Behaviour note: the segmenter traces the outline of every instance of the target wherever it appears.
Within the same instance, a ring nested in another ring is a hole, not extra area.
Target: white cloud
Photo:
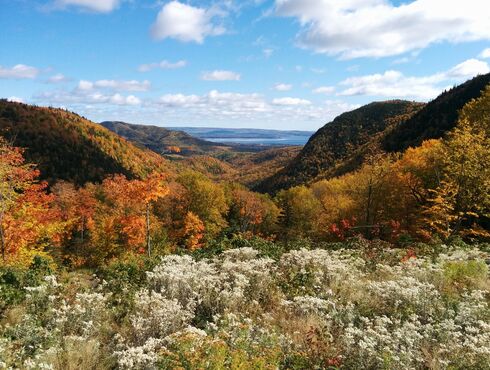
[[[331,94],[335,91],[335,87],[331,86],[322,86],[313,90],[314,93],[321,94]]]
[[[22,64],[18,64],[10,68],[7,68],[0,66],[0,78],[7,79],[32,79],[36,78],[39,73],[38,69],[34,67]]]
[[[68,79],[68,78],[62,74],[60,73],[58,73],[48,78],[47,82],[55,84],[57,83],[61,83],[69,80]]]
[[[436,73],[432,75],[420,77],[413,77],[405,76],[402,72],[394,70],[387,71],[382,74],[375,74],[348,78],[339,84],[349,86],[338,95],[346,96],[360,95],[379,96],[393,98],[406,98],[411,97],[424,100],[428,100],[434,98],[451,82],[461,82],[476,75],[490,72],[490,68],[486,62],[481,61],[474,59],[469,59],[444,72]]]
[[[93,82],[88,81],[84,80],[80,80],[82,81],[79,81],[78,89],[82,91],[85,91],[92,90],[94,86]]]
[[[159,98],[144,100],[133,95],[126,96],[118,93],[106,94],[96,90],[82,90],[75,88],[70,91],[51,91],[40,94],[34,97],[34,101],[38,104],[66,107],[98,121],[110,119],[124,119],[130,122],[143,122],[155,124],[209,126],[213,125],[243,127],[279,127],[283,129],[316,129],[343,112],[359,107],[339,100],[335,100],[314,104],[304,99],[290,98],[280,100],[276,99],[269,100],[259,93],[222,92],[217,90],[213,90],[201,95],[174,93],[165,94]]]
[[[268,101],[263,95],[255,93],[247,93],[223,92],[212,90],[206,94],[202,95],[166,94],[153,103],[157,107],[163,106],[164,110],[157,110],[159,114],[165,116],[167,121],[177,123],[203,125],[203,123],[214,124],[221,122],[226,125],[241,122],[241,126],[252,127],[250,126],[264,127],[263,124],[267,122],[272,126],[280,122],[284,123],[283,129],[294,122],[294,126],[289,127],[293,129],[307,122],[310,128],[317,128],[341,113],[359,107],[338,100],[326,102],[316,105],[307,100],[296,98],[285,98]]]
[[[481,58],[487,59],[490,58],[490,48],[487,48],[483,50],[479,55],[480,59]]]
[[[81,80],[78,85],[78,89],[82,91],[89,91],[94,89],[99,88],[111,89],[117,91],[147,91],[151,88],[151,83],[147,80],[142,81],[132,80],[125,81],[111,80],[100,80],[93,82],[91,81]]]
[[[490,71],[489,66],[486,62],[475,59],[469,59],[459,64],[452,68],[444,74],[448,78],[456,78],[460,79],[463,78],[467,78],[475,76],[479,74],[485,74]]]
[[[35,100],[53,105],[61,105],[65,106],[72,105],[78,105],[105,104],[121,106],[133,106],[142,104],[141,99],[133,95],[124,96],[118,93],[112,94],[106,94],[88,89],[84,90],[77,88],[72,91],[55,91],[45,92],[35,96]]]
[[[163,6],[159,13],[151,31],[154,38],[161,40],[167,38],[173,38],[183,42],[191,42],[202,43],[206,36],[223,34],[225,31],[224,27],[213,23],[213,19],[218,16],[222,16],[223,13],[215,10],[195,7],[176,1],[171,1]]]
[[[155,63],[143,64],[138,67],[139,72],[147,72],[151,70],[159,68],[162,69],[175,69],[182,68],[186,66],[187,66],[187,61],[183,60],[178,61],[173,63],[166,60],[162,60],[161,62],[157,63]]]
[[[121,94],[115,94],[111,96],[110,95],[108,103],[109,102],[118,105],[139,105],[141,104],[141,100],[137,97],[133,95],[125,96],[119,95]]]
[[[12,96],[6,99],[10,102],[24,103],[24,100],[22,98],[14,96]]]
[[[285,97],[283,98],[277,98],[273,99],[272,103],[273,105],[286,106],[292,106],[307,105],[311,105],[311,103],[309,100],[298,98],[289,97]]]
[[[216,71],[211,71],[203,72],[201,76],[201,79],[205,81],[239,81],[241,77],[241,75],[237,73],[232,71],[222,70],[214,70]]]
[[[290,91],[292,89],[292,85],[290,84],[279,83],[274,86],[274,89],[277,91]]]
[[[197,103],[201,101],[200,97],[196,95],[185,95],[178,93],[180,94],[168,94],[161,96],[157,103],[167,106],[172,107],[180,107],[192,105]]]
[[[120,0],[58,0],[54,3],[56,7],[60,7],[62,8],[70,6],[78,7],[95,12],[106,13],[110,12],[117,8],[120,4]]]
[[[416,0],[395,6],[390,0],[275,0],[275,13],[280,16],[297,18],[302,29],[298,36],[298,43],[302,46],[320,53],[339,56],[346,59],[361,57],[382,57],[402,54],[410,51],[422,49],[437,42],[464,42],[490,39],[490,23],[488,19],[488,0],[449,1],[445,0]]]

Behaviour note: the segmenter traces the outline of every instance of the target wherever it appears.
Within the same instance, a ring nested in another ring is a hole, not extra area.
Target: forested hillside
[[[132,144],[108,130],[76,114],[60,109],[38,107],[0,100],[0,135],[14,146],[25,148],[25,160],[36,164],[41,173],[41,178],[46,180],[50,183],[61,180],[67,180],[79,185],[89,182],[100,182],[110,174],[122,174],[130,178],[135,178],[144,176],[156,169],[165,169],[170,170],[171,165],[160,156],[146,149],[137,148]]]
[[[342,114],[316,132],[311,138],[296,158],[282,170],[257,186],[260,191],[272,192],[293,186],[310,182],[324,172],[343,162],[356,153],[359,148],[371,142],[379,134],[395,123],[413,114],[422,108],[423,104],[405,101],[394,100],[396,101],[377,102],[366,105],[353,111]]]
[[[397,123],[393,128],[382,140],[382,146],[384,150],[395,152],[400,152],[410,147],[419,146],[424,140],[441,138],[450,130],[454,128],[457,122],[459,112],[464,105],[471,100],[479,97],[481,93],[490,82],[490,73],[484,75],[478,76],[462,84],[444,92],[407,120],[402,121]]]
[[[372,103],[351,112],[344,113],[317,131],[296,158],[286,167],[258,185],[255,190],[274,193],[281,189],[301,184],[306,184],[319,179],[336,177],[358,169],[368,156],[388,152],[402,152],[408,148],[419,146],[425,140],[441,138],[456,126],[459,110],[471,100],[479,97],[490,81],[490,74],[485,74],[474,78],[443,93],[428,104],[400,101],[382,102]]]

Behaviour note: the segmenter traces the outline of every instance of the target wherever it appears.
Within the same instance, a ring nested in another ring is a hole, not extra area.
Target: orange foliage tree
[[[235,184],[231,184],[228,196],[230,199],[230,206],[228,214],[228,220],[231,227],[242,233],[248,233],[256,235],[265,236],[273,234],[276,230],[277,223],[280,210],[268,196],[252,192]]]
[[[202,240],[204,236],[205,227],[203,223],[198,216],[191,211],[190,210],[184,218],[183,227],[183,234],[182,236],[185,242],[186,249],[193,251],[202,247]]]
[[[46,193],[46,183],[38,182],[39,171],[35,169],[34,165],[25,163],[21,149],[12,146],[0,137],[0,245],[3,263],[14,263],[29,264],[33,252],[42,253],[45,246],[59,242],[60,238],[61,224],[59,218],[59,213],[53,205],[54,196]]]
[[[106,179],[102,184],[102,198],[105,203],[103,208],[110,208],[103,221],[109,229],[113,228],[112,232],[118,234],[119,240],[126,244],[131,248],[137,248],[140,252],[144,251],[143,245],[145,245],[147,250],[148,255],[151,255],[151,205],[157,200],[167,195],[168,189],[164,181],[164,175],[156,173],[143,180],[129,180],[121,175],[117,175],[111,178]]]

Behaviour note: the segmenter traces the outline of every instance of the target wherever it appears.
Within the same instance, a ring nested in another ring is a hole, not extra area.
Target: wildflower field
[[[208,252],[164,256],[152,260],[128,258],[96,271],[55,271],[39,257],[27,271],[3,269],[0,276],[1,286],[0,369],[331,369],[490,369],[490,323],[488,261],[488,245],[418,245],[410,249],[394,248],[385,243],[356,239],[342,244],[313,245],[304,241],[288,249],[263,241],[231,240]]]

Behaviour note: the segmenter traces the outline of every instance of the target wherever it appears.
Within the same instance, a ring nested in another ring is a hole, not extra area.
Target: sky
[[[235,127],[316,130],[339,114],[373,101],[396,99],[428,101],[447,89],[477,75],[490,72],[490,25],[488,0],[205,0],[0,0],[0,97],[32,104],[67,108],[95,121],[114,120],[163,126]]]

